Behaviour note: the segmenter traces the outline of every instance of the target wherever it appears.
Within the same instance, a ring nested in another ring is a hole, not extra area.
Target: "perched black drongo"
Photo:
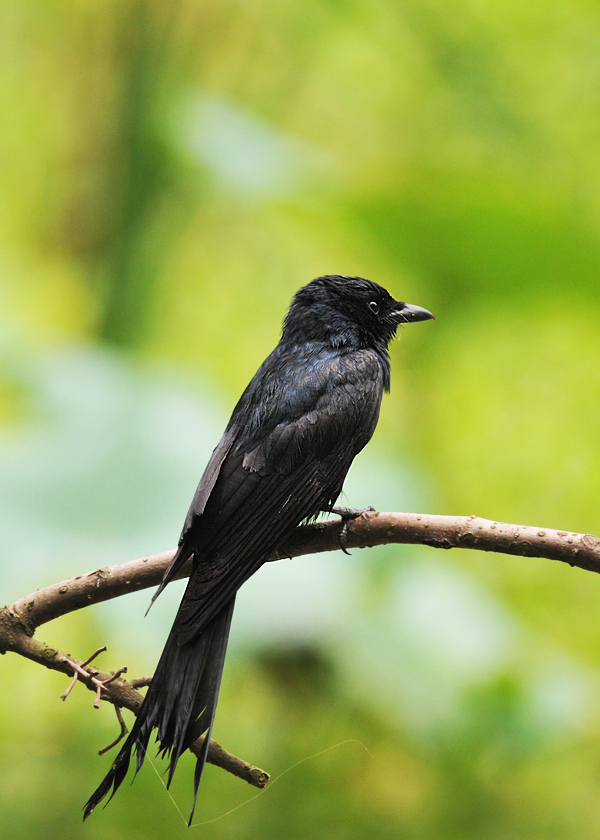
[[[297,291],[285,320],[279,344],[263,363],[237,403],[227,427],[204,472],[187,515],[176,553],[166,572],[154,599],[188,559],[193,558],[192,572],[172,628],[134,726],[107,775],[85,806],[85,819],[113,787],[113,795],[125,778],[134,747],[138,770],[144,761],[151,733],[156,728],[160,754],[169,756],[169,784],[181,754],[200,734],[206,734],[194,777],[194,806],[209,746],[236,592],[290,536],[299,524],[333,507],[353,459],[369,441],[376,427],[383,392],[391,386],[388,347],[400,324],[433,318],[428,310],[397,301],[382,287],[363,278],[332,275],[318,278]]]

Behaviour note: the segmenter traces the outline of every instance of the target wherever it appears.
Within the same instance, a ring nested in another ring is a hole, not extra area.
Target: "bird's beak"
[[[397,302],[391,314],[395,317],[399,324],[434,319],[433,314],[424,308],[406,303],[401,302]]]

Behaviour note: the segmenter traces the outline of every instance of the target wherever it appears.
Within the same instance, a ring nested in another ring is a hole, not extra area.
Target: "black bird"
[[[285,320],[279,344],[263,363],[237,403],[223,436],[211,457],[194,496],[174,557],[152,601],[191,556],[194,567],[165,647],[133,727],[109,772],[84,808],[84,820],[113,787],[112,796],[126,776],[134,746],[138,771],[143,763],[152,730],[156,727],[160,754],[169,756],[169,785],[180,756],[198,735],[207,734],[196,766],[191,823],[211,735],[236,592],[286,540],[300,523],[332,509],[353,459],[371,438],[378,420],[382,395],[391,386],[388,347],[400,324],[434,318],[428,310],[394,300],[383,287],[363,278],[332,275],[318,278],[297,291]]]

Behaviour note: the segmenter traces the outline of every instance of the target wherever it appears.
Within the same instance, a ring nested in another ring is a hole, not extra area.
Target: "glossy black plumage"
[[[135,746],[137,770],[143,762],[152,730],[156,727],[160,753],[169,756],[169,782],[181,754],[199,734],[207,732],[206,747],[211,735],[235,595],[240,586],[272,555],[300,523],[329,508],[338,497],[352,460],[370,439],[376,427],[383,391],[389,389],[390,369],[387,348],[399,324],[433,317],[428,311],[395,301],[382,287],[362,278],[326,276],[311,282],[297,293],[285,321],[280,343],[261,366],[240,399],[202,477],[188,513],[176,554],[154,598],[192,554],[194,568],[157,669],[134,726],[105,779],[85,806],[85,819],[112,788],[114,794],[126,775],[132,750]],[[194,783],[194,804],[206,757],[206,750],[198,760]]]

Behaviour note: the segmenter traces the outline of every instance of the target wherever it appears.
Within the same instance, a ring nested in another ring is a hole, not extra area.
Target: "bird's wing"
[[[277,405],[268,406],[268,417],[258,424],[254,433],[238,434],[221,462],[218,474],[200,516],[192,520],[184,540],[194,544],[195,566],[178,615],[178,640],[181,644],[196,635],[237,590],[283,542],[300,522],[317,513],[337,498],[352,460],[370,438],[377,422],[383,386],[381,367],[374,354],[362,351],[349,357],[334,357],[321,364],[316,376],[313,371],[302,388],[301,372],[296,371],[289,384],[280,381],[277,393]]]
[[[150,607],[192,554],[193,550],[186,542],[185,537],[192,527],[194,520],[201,516],[219,475],[221,467],[235,439],[235,433],[228,427],[216,448],[214,449],[196,490],[179,541],[178,548],[171,562],[165,571],[161,582],[151,600]]]

